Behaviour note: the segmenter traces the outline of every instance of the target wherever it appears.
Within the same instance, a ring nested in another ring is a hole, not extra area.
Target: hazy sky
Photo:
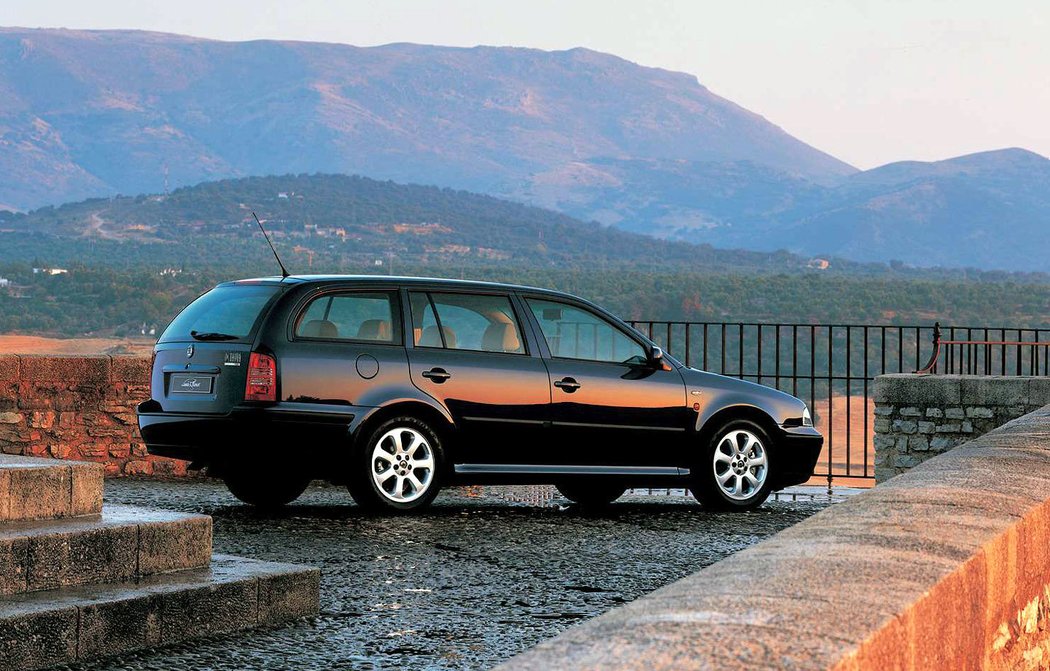
[[[933,160],[983,150],[1017,145],[1050,156],[1050,0],[639,0],[632,2],[613,0],[285,0],[0,0],[0,26],[87,28],[139,28],[230,40],[265,38],[330,41],[362,45],[407,42],[467,46],[485,44],[560,49],[581,46],[612,53],[639,63],[692,73],[711,90],[762,115],[807,142],[863,169],[901,159]]]

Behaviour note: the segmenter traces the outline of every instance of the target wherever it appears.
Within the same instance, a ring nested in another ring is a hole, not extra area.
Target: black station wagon
[[[633,328],[591,302],[550,290],[482,282],[367,276],[291,276],[223,283],[191,303],[168,326],[155,348],[150,400],[139,405],[139,428],[150,453],[187,460],[224,479],[233,495],[248,503],[271,508],[294,501],[314,478],[346,485],[356,502],[368,508],[404,511],[428,505],[446,484],[549,483],[572,501],[588,506],[610,503],[632,487],[688,487],[706,507],[741,510],[759,506],[772,491],[808,480],[823,444],[804,402],[772,388],[685,367]]]

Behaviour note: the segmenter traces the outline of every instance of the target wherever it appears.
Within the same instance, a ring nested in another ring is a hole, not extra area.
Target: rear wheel
[[[558,483],[556,487],[563,496],[573,502],[585,507],[598,507],[608,505],[623,495],[627,488],[615,482],[593,479],[579,478]]]
[[[357,503],[366,509],[404,512],[424,507],[430,504],[439,493],[444,454],[439,437],[424,421],[412,416],[403,416],[391,419],[378,426],[366,441],[364,449],[352,463],[348,489]]]
[[[770,446],[771,441],[767,433],[756,423],[746,420],[732,420],[716,432],[704,451],[700,462],[693,471],[692,491],[695,498],[706,507],[718,510],[750,510],[758,507],[767,499],[771,490],[770,470],[771,466]]]
[[[264,509],[276,509],[288,504],[300,497],[309,485],[310,478],[302,475],[274,470],[231,467],[224,469],[222,477],[229,491],[242,502]]]

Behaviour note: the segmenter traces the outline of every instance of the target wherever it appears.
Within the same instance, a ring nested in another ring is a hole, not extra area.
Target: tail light
[[[273,402],[277,401],[276,376],[276,359],[269,355],[253,352],[250,356],[246,382],[245,401],[266,401]]]

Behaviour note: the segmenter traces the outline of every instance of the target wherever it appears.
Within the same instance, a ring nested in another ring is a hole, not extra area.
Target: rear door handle
[[[567,393],[572,393],[581,387],[581,384],[571,377],[566,377],[553,383],[553,384]]]
[[[429,370],[422,372],[422,376],[433,381],[438,384],[443,383],[451,377],[451,374],[441,368],[434,368]]]

